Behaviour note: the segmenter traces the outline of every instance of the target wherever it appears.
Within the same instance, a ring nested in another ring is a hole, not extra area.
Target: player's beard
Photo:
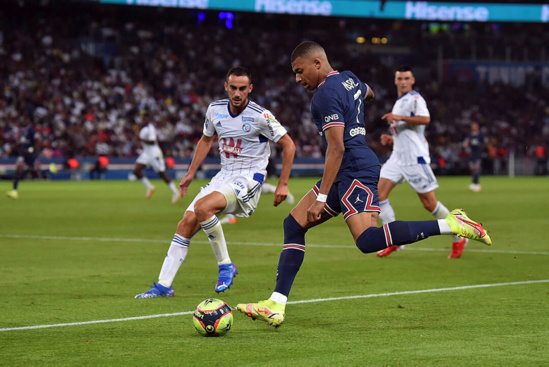
[[[235,100],[237,99],[232,99],[231,101],[231,105],[234,109],[238,110],[242,110],[245,105],[246,101],[246,100],[241,99]]]

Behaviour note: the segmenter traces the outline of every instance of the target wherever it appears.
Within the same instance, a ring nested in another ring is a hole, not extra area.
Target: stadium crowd
[[[426,99],[433,119],[426,133],[434,156],[449,169],[466,155],[462,145],[471,121],[478,121],[490,142],[489,157],[503,156],[512,151],[519,156],[532,155],[537,145],[549,145],[549,88],[534,76],[521,86],[480,83],[437,77],[436,45],[476,45],[480,51],[488,39],[491,45],[524,45],[524,50],[535,49],[538,53],[521,53],[541,62],[544,56],[536,42],[549,43],[549,32],[540,32],[537,39],[525,38],[535,25],[500,25],[473,24],[435,31],[421,22],[384,21],[248,14],[244,13],[229,17],[213,12],[75,3],[70,6],[13,2],[0,11],[0,158],[17,157],[16,142],[19,121],[25,116],[31,117],[43,141],[43,157],[50,158],[90,157],[101,155],[113,157],[135,157],[140,147],[137,129],[140,111],[151,110],[159,128],[159,139],[166,156],[191,158],[194,145],[201,135],[206,107],[213,100],[225,97],[220,82],[230,67],[240,65],[249,68],[254,76],[254,88],[251,99],[270,109],[295,139],[298,157],[322,157],[318,135],[310,115],[309,105],[312,95],[296,84],[290,67],[289,54],[297,42],[307,39],[319,40],[330,52],[332,64],[338,70],[351,69],[376,91],[376,100],[366,108],[369,119],[367,139],[381,159],[390,152],[379,143],[379,136],[388,128],[380,116],[390,111],[395,101],[392,66],[372,52],[361,52],[353,39],[358,32],[386,35],[391,45],[411,47],[411,66],[419,66],[423,72],[417,78],[416,88]],[[510,56],[505,53],[490,56],[504,60]],[[471,58],[469,49],[461,56]],[[457,51],[447,57],[460,56]]]

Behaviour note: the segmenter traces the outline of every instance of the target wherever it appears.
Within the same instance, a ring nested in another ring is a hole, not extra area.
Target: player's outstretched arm
[[[292,167],[296,149],[293,141],[289,135],[285,134],[283,137],[278,140],[277,144],[281,145],[283,149],[282,168],[277,187],[275,191],[274,204],[275,207],[285,200],[288,195],[288,187],[289,179]]]
[[[197,145],[193,157],[192,161],[190,165],[187,173],[182,179],[179,186],[180,194],[182,198],[187,194],[188,188],[192,182],[197,171],[209,152],[213,141],[213,136],[211,137],[204,135],[203,134]]]

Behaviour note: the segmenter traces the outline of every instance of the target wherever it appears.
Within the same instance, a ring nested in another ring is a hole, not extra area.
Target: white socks
[[[182,236],[175,234],[167,254],[160,272],[159,279],[158,283],[162,285],[167,288],[171,287],[176,274],[179,268],[184,261],[187,255],[189,244],[190,246],[190,240]]]
[[[443,220],[450,214],[449,210],[448,210],[439,200],[436,207],[431,214],[438,219],[439,219],[439,227],[441,230],[441,234],[452,234],[452,233],[449,226],[446,221]],[[453,242],[458,242],[462,239],[456,236],[453,236]]]
[[[394,211],[390,203],[389,199],[386,199],[386,200],[379,202],[380,208],[381,211],[379,216],[382,222],[382,224],[386,224],[395,221],[396,219]]]
[[[287,296],[277,292],[273,292],[270,298],[271,300],[280,304],[285,305],[287,304]]]
[[[153,189],[154,187],[150,181],[147,176],[143,176],[143,177],[139,179],[142,184],[149,190]]]
[[[231,263],[227,248],[227,245],[225,241],[223,230],[218,218],[215,215],[205,221],[199,223],[208,237],[210,243],[213,251],[217,259],[218,265],[229,264]]]
[[[174,195],[179,194],[178,190],[177,190],[175,185],[173,181],[169,181],[171,182],[168,184],[169,189],[171,190]]]

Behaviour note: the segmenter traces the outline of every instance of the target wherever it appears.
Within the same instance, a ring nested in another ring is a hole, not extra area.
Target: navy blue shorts
[[[36,154],[25,154],[20,156],[19,156],[17,160],[16,159],[16,164],[24,164],[31,168],[38,168],[38,166],[39,162],[37,161],[38,155]]]
[[[333,217],[342,213],[345,220],[351,216],[363,212],[380,212],[377,186],[378,180],[366,177],[362,178],[357,178],[346,176],[340,176],[338,181],[335,182],[329,192],[325,207],[325,211]],[[318,195],[322,179],[313,187],[314,194]]]

